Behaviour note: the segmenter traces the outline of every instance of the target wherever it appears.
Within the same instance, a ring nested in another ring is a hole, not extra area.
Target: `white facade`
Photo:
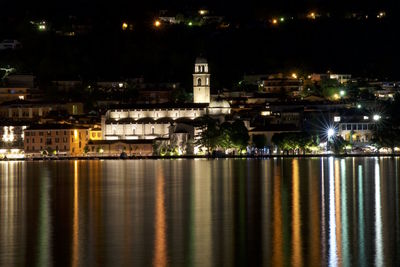
[[[210,103],[210,75],[208,67],[208,64],[206,60],[202,58],[197,58],[196,60],[194,73],[193,76],[193,93],[194,103]]]
[[[349,141],[353,144],[370,143],[373,135],[373,124],[368,121],[365,122],[340,123],[338,125],[338,135],[342,137],[344,140]]]
[[[194,103],[188,103],[180,105],[164,103],[160,104],[134,105],[130,108],[108,110],[102,118],[102,136],[103,140],[116,140],[123,139],[127,140],[142,139],[169,138],[171,134],[169,130],[171,125],[175,125],[181,123],[191,124],[190,121],[203,116],[208,115],[221,119],[231,111],[229,103],[221,100],[214,101],[210,102],[210,76],[207,61],[202,58],[197,58],[195,65],[195,73],[193,74],[194,84]]]
[[[207,106],[195,104],[191,106],[182,107],[176,107],[166,108],[154,107],[151,105],[147,108],[138,108],[115,110],[108,110],[102,120],[102,132],[104,140],[131,139],[153,139],[159,137],[169,137],[169,127],[175,120],[184,118],[189,120],[193,120],[207,114]]]

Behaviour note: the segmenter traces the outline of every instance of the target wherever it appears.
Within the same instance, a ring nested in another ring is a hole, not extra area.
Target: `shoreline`
[[[227,159],[260,159],[283,158],[322,158],[331,157],[340,158],[363,157],[396,157],[400,156],[400,154],[379,154],[375,153],[373,154],[316,154],[294,155],[234,155],[214,156],[216,157],[208,156],[191,155],[179,156],[129,156],[126,158],[122,158],[119,156],[103,156],[97,157],[91,156],[61,157],[28,158],[8,159],[1,159],[0,162],[15,161],[49,161],[72,160],[139,160],[150,159],[154,160],[165,159]]]

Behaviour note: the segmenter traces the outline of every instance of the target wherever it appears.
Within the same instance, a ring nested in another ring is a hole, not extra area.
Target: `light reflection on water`
[[[339,159],[331,157],[324,159],[214,160],[69,161],[49,162],[0,162],[0,266],[223,266],[243,265],[260,266],[351,266],[399,266],[400,235],[398,158],[353,158]]]

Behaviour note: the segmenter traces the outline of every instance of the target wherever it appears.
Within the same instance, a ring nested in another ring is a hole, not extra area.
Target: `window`
[[[96,133],[92,132],[92,137],[95,138],[96,137]]]
[[[201,78],[198,78],[197,81],[197,85],[200,86],[201,86]]]
[[[358,124],[358,130],[362,130],[362,124]]]
[[[55,142],[58,143],[59,143],[59,138],[55,138]]]
[[[32,139],[32,143],[35,143],[35,139],[33,137]]]
[[[152,126],[151,131],[152,134],[156,133],[155,132],[154,126]]]
[[[29,143],[29,138],[28,139],[27,137],[26,142]]]
[[[346,125],[344,123],[342,126],[342,130],[346,130]]]
[[[363,124],[363,130],[367,130],[367,124]]]
[[[67,131],[64,131],[64,135],[67,135]]]
[[[43,132],[39,132],[39,136],[43,136],[44,133]]]
[[[132,134],[135,135],[135,128],[132,129]]]
[[[351,124],[347,124],[347,130],[351,130]]]

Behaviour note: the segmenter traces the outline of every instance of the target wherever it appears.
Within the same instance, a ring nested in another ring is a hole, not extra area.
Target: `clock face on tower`
[[[207,60],[203,58],[197,58],[195,64],[193,78],[193,89],[194,103],[210,103],[210,77]]]

